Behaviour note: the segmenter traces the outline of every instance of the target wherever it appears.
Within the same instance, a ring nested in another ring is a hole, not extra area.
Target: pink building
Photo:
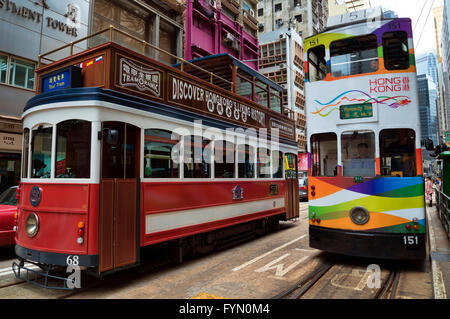
[[[259,70],[259,49],[257,35],[257,21],[255,17],[256,6],[257,0],[186,0],[185,37],[185,59],[189,60],[210,55],[222,53],[227,53],[236,58],[242,61],[255,70]]]

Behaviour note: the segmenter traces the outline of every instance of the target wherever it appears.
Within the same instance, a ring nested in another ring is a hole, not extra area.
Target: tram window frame
[[[183,160],[184,158],[183,164],[184,168],[183,172],[183,176],[185,179],[198,178],[207,179],[211,178],[211,141],[200,136],[196,135],[187,135],[182,138],[184,149]],[[204,161],[196,162],[200,159],[194,157],[199,153],[194,149],[199,146],[199,141],[201,144],[201,156]],[[200,163],[204,165],[206,162],[206,170],[202,169]],[[188,146],[190,149],[190,154],[188,151]],[[188,166],[192,164],[192,169]],[[194,167],[200,167],[201,169],[197,169]],[[190,136],[190,140],[188,139]]]
[[[273,150],[271,153],[272,155],[272,178],[283,178],[284,159],[284,155],[282,151]],[[277,167],[274,166],[275,163],[277,163]]]
[[[379,132],[380,158],[380,172],[382,176],[412,177],[417,175],[417,163],[416,146],[415,146],[417,135],[414,129],[407,128],[396,128],[392,129],[384,129]],[[407,163],[406,170],[403,163]],[[395,163],[392,159],[396,156]],[[398,145],[393,145],[394,143],[398,143]]]
[[[368,34],[360,36],[337,40],[330,43],[330,62],[331,76],[335,78],[377,72],[379,69],[378,44],[376,34]],[[345,65],[346,68],[337,70],[336,71],[337,65]],[[343,59],[344,62],[333,63],[338,59]],[[359,60],[352,60],[352,58],[356,58]],[[367,57],[363,56],[367,54]]]
[[[30,144],[30,136],[31,132],[29,128],[24,128],[23,139],[23,145],[22,164],[22,178],[28,178],[28,167]]]
[[[31,134],[31,178],[51,178],[52,166],[52,154],[53,132],[53,125],[43,123],[36,126],[32,129]],[[42,141],[40,143],[41,147],[40,151],[44,152],[44,151],[48,154],[42,153],[44,155],[43,159],[35,159],[36,150],[35,146],[36,138],[43,133]],[[37,161],[40,161],[38,172],[34,172],[38,163]],[[37,175],[40,170],[44,170],[41,175]],[[44,142],[45,144],[45,150],[44,147]]]
[[[336,133],[332,132],[326,132],[313,134],[310,136],[311,154],[312,176],[318,176],[333,177],[338,175],[338,138]],[[335,153],[336,159],[331,163],[330,167],[335,166],[335,168],[329,168],[327,161],[322,165],[323,160],[327,160],[329,159],[328,155],[332,154],[332,152],[327,152],[326,156],[322,156],[321,147],[320,142],[334,142],[334,148],[327,147],[327,149],[335,149]],[[316,153],[318,155],[319,163],[316,162]]]
[[[409,69],[410,65],[410,59],[408,41],[408,34],[404,31],[392,31],[383,33],[382,37],[383,49],[384,67],[388,70],[400,70]],[[397,48],[393,47],[397,45]],[[400,46],[400,51],[398,47],[398,46]]]
[[[346,131],[341,133],[341,151],[342,175],[348,177],[360,176],[369,177],[374,177],[376,174],[376,166],[375,133],[370,130],[362,130],[358,131]]]
[[[271,153],[269,148],[262,147],[258,147],[257,150],[257,178],[271,178],[271,174],[270,170],[271,164]],[[266,152],[263,151],[266,150]]]
[[[308,77],[310,82],[314,82],[323,80],[326,76],[328,72],[327,71],[325,55],[326,57],[326,50],[324,45],[320,45],[309,49],[308,52]],[[320,54],[317,54],[319,50],[321,51]]]
[[[149,128],[144,130],[144,147],[143,168],[144,178],[179,178],[180,171],[179,158],[179,146],[180,136],[177,134],[167,130],[155,128]],[[160,147],[159,154],[152,154],[153,147]],[[169,154],[167,158],[160,158],[168,155],[163,153],[165,148],[170,147],[169,151],[165,152]],[[153,165],[152,155],[156,156],[154,165]],[[157,172],[152,174],[152,170],[158,170]],[[176,158],[173,157],[176,153]],[[160,171],[162,167],[163,171]]]
[[[256,174],[255,173],[256,163],[255,159],[256,151],[256,147],[248,144],[238,144],[236,150],[237,154],[238,168],[238,178],[255,178]]]
[[[56,133],[55,164],[55,178],[90,178],[91,172],[91,138],[92,124],[90,121],[75,119],[71,119],[60,122],[56,125]],[[57,174],[62,167],[64,169],[64,173]],[[64,151],[60,151],[60,147],[64,147]],[[81,127],[76,128],[77,124],[81,124]],[[73,166],[75,167],[64,167],[67,165]],[[66,136],[62,135],[64,134],[69,134]],[[63,157],[64,159],[57,160]]]
[[[224,140],[214,140],[214,178],[235,178],[235,147],[234,143]]]

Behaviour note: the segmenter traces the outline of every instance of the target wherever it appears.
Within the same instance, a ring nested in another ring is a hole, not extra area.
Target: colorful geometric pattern
[[[419,231],[411,230],[410,233],[425,233],[425,206],[423,177],[383,177],[366,180],[362,183],[355,184],[352,178],[335,177],[331,178],[323,177],[310,177],[309,186],[315,185],[315,196],[310,196],[309,209],[310,225],[346,230],[392,233],[407,233],[406,224],[413,226],[413,219],[418,218]],[[369,221],[363,225],[358,225],[352,222],[349,216],[350,210],[356,206],[361,206],[367,209],[370,215]],[[320,218],[320,224],[311,222],[313,211],[315,219]]]
[[[376,98],[365,92],[360,90],[349,90],[341,93],[330,101],[325,103],[315,100],[313,101],[320,105],[319,108],[316,105],[316,111],[310,114],[317,114],[323,117],[327,117],[329,114],[335,110],[339,110],[339,106],[343,101],[354,102],[359,102],[370,103],[370,102],[387,105],[392,108],[396,109],[402,106],[405,106],[411,103],[411,99],[407,96],[392,96],[394,97],[382,96],[376,97]],[[368,98],[351,98],[346,95],[350,95],[352,93],[359,93],[358,96],[361,94],[365,95]],[[338,103],[335,101],[339,99]]]

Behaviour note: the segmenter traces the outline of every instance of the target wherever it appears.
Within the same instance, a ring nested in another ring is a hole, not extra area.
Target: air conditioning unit
[[[255,11],[252,9],[250,9],[250,15],[253,17],[255,17]]]
[[[223,38],[224,43],[228,44],[232,44],[235,40],[234,36],[231,33],[227,32],[225,34],[224,40]]]

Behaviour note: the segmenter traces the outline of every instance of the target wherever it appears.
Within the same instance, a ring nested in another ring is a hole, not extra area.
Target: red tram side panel
[[[177,182],[173,183],[143,182],[141,186],[143,212],[141,222],[141,241],[143,245],[151,244],[204,232],[274,215],[285,213],[285,181],[229,181],[217,182]],[[270,195],[270,186],[275,184],[278,191],[276,195]],[[236,188],[241,188],[241,199],[235,196]]]

